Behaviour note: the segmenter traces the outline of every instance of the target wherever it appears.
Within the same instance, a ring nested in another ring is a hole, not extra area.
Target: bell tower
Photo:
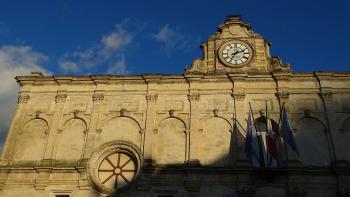
[[[205,74],[216,73],[265,73],[281,71],[286,72],[290,71],[290,66],[287,64],[282,64],[280,57],[271,57],[269,47],[271,46],[270,42],[266,40],[260,35],[253,31],[250,24],[242,20],[241,16],[237,15],[231,15],[226,17],[224,23],[219,25],[215,34],[210,36],[207,42],[201,44],[203,55],[202,59],[195,59],[193,62],[191,67],[185,67],[186,73],[201,73]]]

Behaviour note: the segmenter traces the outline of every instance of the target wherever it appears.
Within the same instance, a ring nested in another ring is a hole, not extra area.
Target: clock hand
[[[232,54],[232,58],[236,56],[235,55],[240,53],[243,52],[244,52],[244,50],[238,51],[238,50]]]

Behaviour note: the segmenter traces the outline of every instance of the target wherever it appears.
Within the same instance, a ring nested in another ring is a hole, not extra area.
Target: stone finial
[[[273,56],[275,57],[271,57],[269,68],[269,70],[273,72],[284,71],[291,71],[291,68],[290,64],[286,63],[284,64],[279,56]]]

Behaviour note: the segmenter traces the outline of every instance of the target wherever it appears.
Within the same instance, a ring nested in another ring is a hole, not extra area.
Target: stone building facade
[[[290,65],[282,63],[280,57],[271,57],[269,51],[270,43],[251,29],[251,25],[241,20],[239,16],[229,16],[218,28],[217,33],[209,37],[207,42],[202,44],[203,58],[194,60],[192,65],[186,68],[184,74],[154,74],[119,76],[111,75],[75,76],[46,76],[34,71],[31,76],[16,76],[20,89],[17,108],[6,140],[0,163],[0,196],[73,197],[127,196],[170,197],[201,196],[206,197],[301,196],[350,196],[350,73],[340,72],[314,72],[310,73],[292,72]],[[274,125],[278,124],[281,106],[285,104],[294,132],[294,136],[300,151],[299,157],[287,146],[280,150],[281,162],[277,168],[253,168],[247,161],[244,148],[249,103],[257,120],[265,117],[259,112],[267,106],[271,113]]]

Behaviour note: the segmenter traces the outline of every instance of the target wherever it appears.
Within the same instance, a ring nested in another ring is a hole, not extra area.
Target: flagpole
[[[289,161],[288,155],[286,142],[284,140],[284,139],[280,141],[283,143],[284,154],[285,156],[285,166],[288,167],[288,159]],[[285,107],[285,101],[284,103],[283,101],[282,106],[280,110],[280,118],[278,128],[280,128],[280,124],[282,120],[282,114]],[[279,132],[279,136],[281,140],[282,138],[282,137]]]
[[[262,162],[263,166],[264,168],[265,166],[265,161],[263,153],[262,155],[262,150],[263,150],[261,146],[262,146],[261,140],[260,139],[258,135],[257,137],[260,149],[259,153],[260,157],[261,159],[262,157],[262,161],[260,158],[260,165]],[[256,124],[255,125],[255,120],[251,106],[250,102],[249,101],[250,112],[252,115],[253,120],[253,124],[255,128],[256,132],[257,131]],[[261,132],[260,135],[261,137]]]

